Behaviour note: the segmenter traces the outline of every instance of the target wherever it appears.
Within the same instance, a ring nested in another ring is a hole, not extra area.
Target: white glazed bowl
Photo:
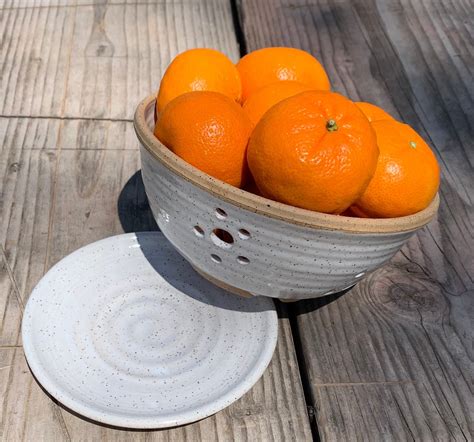
[[[159,142],[153,134],[155,101],[153,96],[142,101],[136,110],[134,125],[141,147],[142,177],[151,208],[158,225],[166,237],[197,271],[212,282],[236,294],[274,297],[284,300],[294,300],[318,297],[341,291],[353,285],[368,272],[375,270],[392,257],[415,231],[428,223],[436,214],[439,203],[438,194],[427,209],[410,216],[387,219],[364,219],[318,213],[275,202],[234,187],[203,173],[180,158]]]

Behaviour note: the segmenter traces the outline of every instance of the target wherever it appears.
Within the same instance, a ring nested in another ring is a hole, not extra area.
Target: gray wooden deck
[[[5,441],[120,440],[312,440],[472,440],[474,436],[474,223],[473,62],[474,4],[469,0],[400,0],[184,1],[0,0],[0,391],[0,439]],[[22,311],[30,291],[49,267],[78,247],[113,234],[157,228],[150,214],[139,173],[139,154],[131,120],[137,102],[157,88],[160,76],[173,56],[189,47],[203,46],[219,48],[235,60],[244,52],[272,44],[299,47],[315,54],[326,67],[334,89],[354,99],[375,102],[413,126],[431,143],[443,167],[439,218],[413,238],[391,262],[345,294],[280,307],[280,337],[271,365],[256,386],[234,405],[199,423],[157,432],[124,431],[93,424],[65,410],[38,386],[25,363],[19,334]]]

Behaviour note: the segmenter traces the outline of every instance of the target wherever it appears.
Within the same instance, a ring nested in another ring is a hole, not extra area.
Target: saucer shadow
[[[271,298],[255,297],[242,297],[228,292],[214,285],[198,274],[186,260],[165,237],[161,232],[137,232],[136,237],[142,252],[153,268],[171,285],[184,294],[191,297],[200,302],[223,309],[245,312],[262,312],[276,309]]]
[[[36,383],[46,396],[48,396],[51,401],[59,407],[68,413],[86,422],[105,428],[126,432],[136,432],[140,433],[153,432],[162,432],[191,425],[207,418],[203,418],[198,420],[190,423],[176,426],[165,427],[161,428],[154,428],[144,429],[124,427],[117,426],[108,424],[92,419],[80,414],[73,410],[69,408],[57,399],[51,394],[46,390],[36,377],[27,361],[25,356],[26,363],[28,367],[30,373]]]
[[[124,232],[127,233],[142,231],[159,231],[159,227],[156,223],[149,205],[142,179],[141,170],[132,175],[123,188],[119,196],[117,204],[118,215]]]

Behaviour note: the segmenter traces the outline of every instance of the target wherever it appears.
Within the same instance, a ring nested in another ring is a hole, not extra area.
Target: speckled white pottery
[[[148,97],[139,104],[135,116],[134,124],[141,146],[142,176],[152,211],[161,230],[182,255],[202,274],[213,282],[235,293],[276,297],[286,300],[293,300],[317,297],[340,291],[353,285],[364,275],[380,266],[394,255],[409,237],[433,218],[437,211],[439,200],[438,195],[428,208],[414,215],[389,219],[365,219],[324,214],[293,207],[273,201],[236,188],[211,177],[185,162],[160,143],[153,134],[154,118],[154,97]]]
[[[138,233],[111,237],[89,245],[69,255],[51,269],[32,292],[24,313],[22,331],[25,355],[33,373],[48,392],[66,406],[84,416],[110,425],[133,428],[159,428],[179,425],[198,420],[223,409],[248,391],[260,377],[271,359],[277,341],[277,317],[272,300],[262,298],[245,299],[226,293],[197,274],[160,233]]]

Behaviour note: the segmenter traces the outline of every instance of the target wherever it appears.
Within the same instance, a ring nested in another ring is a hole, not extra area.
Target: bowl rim
[[[252,212],[289,223],[309,228],[340,231],[354,233],[390,234],[413,231],[429,223],[436,215],[439,205],[439,193],[436,194],[428,207],[414,214],[396,218],[361,218],[321,213],[288,205],[265,198],[235,187],[211,176],[201,171],[180,158],[158,140],[146,122],[147,113],[155,111],[156,95],[151,95],[142,100],[137,107],[133,121],[136,134],[141,144],[152,156],[166,167],[181,177],[218,198],[226,202]]]

